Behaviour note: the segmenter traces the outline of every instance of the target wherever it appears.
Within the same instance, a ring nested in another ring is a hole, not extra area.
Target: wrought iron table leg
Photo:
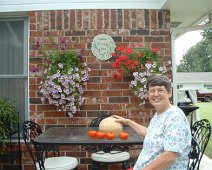
[[[92,161],[92,170],[99,170],[99,163],[95,161]]]

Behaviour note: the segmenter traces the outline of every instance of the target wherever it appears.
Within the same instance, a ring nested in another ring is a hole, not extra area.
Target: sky
[[[189,48],[197,44],[202,38],[201,33],[200,35],[200,31],[191,31],[187,33],[175,40],[175,51],[176,61],[176,65],[179,65],[180,61],[185,53],[189,50]]]

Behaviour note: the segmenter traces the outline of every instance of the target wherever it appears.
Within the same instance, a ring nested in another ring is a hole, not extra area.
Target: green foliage
[[[201,33],[203,37],[202,41],[201,41],[196,45],[192,47],[187,51],[183,57],[183,59],[177,67],[177,72],[212,72],[212,28],[205,30]]]
[[[62,76],[63,75],[67,74],[70,68],[74,68],[78,67],[80,69],[84,69],[84,66],[81,59],[79,54],[78,54],[74,51],[55,50],[54,50],[53,52],[49,54],[48,59],[50,62],[50,64],[46,64],[45,62],[45,67],[48,68],[49,68],[49,65],[51,65],[51,69],[48,71],[48,75],[52,75],[56,73],[58,69],[58,64],[62,63],[63,64],[63,68],[61,72]]]
[[[0,97],[0,145],[3,146],[4,146],[5,139],[8,139],[10,133],[12,133],[16,131],[18,122],[18,113],[16,108],[15,103],[13,103],[7,100]]]

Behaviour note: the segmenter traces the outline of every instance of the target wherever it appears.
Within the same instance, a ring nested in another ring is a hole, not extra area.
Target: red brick
[[[31,25],[32,24],[36,24],[36,17],[31,17],[29,21]]]
[[[36,37],[37,33],[36,35],[36,31],[32,31],[31,29],[30,33],[30,37]]]
[[[130,20],[131,20],[130,14],[130,10],[124,10],[124,28],[127,29],[131,28],[131,24]]]
[[[96,29],[97,27],[96,26],[96,21],[97,23],[96,19],[97,20],[96,16],[97,18],[96,10],[92,9],[91,11],[90,9],[90,29]]]
[[[30,110],[31,111],[35,111],[35,105],[31,105],[29,106]]]
[[[85,119],[72,117],[73,118],[58,118],[58,122],[59,126],[60,124],[65,125],[84,125],[88,122],[85,121]]]
[[[82,11],[83,13],[83,29],[89,29],[89,17],[90,15],[89,10],[84,10]]]
[[[36,25],[34,24],[30,24],[30,30],[36,30]]]
[[[116,29],[117,27],[117,18],[116,20],[117,14],[115,9],[112,9],[111,12],[111,24],[110,22],[111,26],[111,29]]]
[[[29,91],[29,97],[37,97],[36,94],[36,92],[34,91]]]
[[[48,30],[49,28],[49,11],[44,11],[44,24],[43,28],[44,30]]]
[[[110,10],[104,10],[104,24],[103,28],[107,29],[108,28],[109,28],[110,19],[109,14],[110,16]]]
[[[37,15],[36,14],[37,20],[37,30],[42,30],[43,26],[43,13],[44,12],[40,11],[36,13]]]
[[[91,76],[107,76],[108,74],[107,75],[107,70],[98,70],[92,69],[90,73],[88,74]]]
[[[121,89],[120,91],[118,90],[114,91],[102,91],[102,96],[122,96],[123,95]]]
[[[116,89],[120,89],[118,90],[123,89],[129,89],[129,83],[124,83],[126,84],[121,83],[117,83],[115,84],[111,84],[111,87],[110,88],[114,90]]]
[[[69,27],[69,19],[70,21],[69,16],[69,12],[70,11],[67,10],[63,11],[64,16],[63,19],[64,27],[63,25],[64,29],[68,29]]]
[[[144,21],[145,23],[144,18],[144,10],[137,10],[137,22],[138,20],[137,24],[138,22],[138,27],[139,29],[144,28]]]
[[[122,104],[113,104],[109,103],[111,104],[101,104],[101,110],[121,110],[122,108]]]
[[[157,27],[157,11],[155,10],[151,10],[151,27],[152,29],[156,29]]]
[[[55,19],[56,15],[56,12],[52,10],[51,12],[50,10],[50,29],[55,29],[56,27],[56,17]]]
[[[85,104],[81,106],[81,110],[100,110],[100,104]]]
[[[29,13],[29,17],[31,18],[35,17],[35,13],[37,12],[31,11]]]
[[[94,84],[88,83],[87,86],[88,89],[91,90],[97,90],[95,89],[102,90],[107,90],[109,88],[108,84],[96,84],[92,83]]]
[[[30,84],[35,84],[36,83],[36,79],[34,78],[30,78],[29,81]]]
[[[44,112],[44,116],[47,117],[64,117],[65,115],[65,113],[64,112],[52,111],[50,112]]]
[[[101,29],[103,24],[103,11],[101,10],[97,10],[97,29]]]
[[[39,86],[41,85],[30,85],[29,88],[29,90],[39,90]]]
[[[63,11],[59,10],[57,11],[56,12],[56,26],[57,30],[61,30],[63,28],[62,25],[62,12]]]
[[[58,124],[57,118],[50,118],[52,119],[48,118],[45,118],[45,124]]]
[[[76,28],[78,29],[82,29],[82,10],[76,10]]]
[[[70,13],[70,27],[69,25],[70,29],[75,29],[75,10],[71,10],[69,11]]]
[[[101,95],[101,91],[97,91],[94,90],[90,91],[84,91],[86,92],[82,95],[86,97],[91,96],[100,96]]]
[[[144,13],[145,27],[147,29],[151,28],[150,27],[150,10],[146,9],[145,8]]]
[[[132,28],[136,29],[137,27],[137,19],[136,10],[131,10],[131,24]]]
[[[56,106],[50,105],[37,105],[37,111],[49,111],[53,110],[54,112],[56,110]]]

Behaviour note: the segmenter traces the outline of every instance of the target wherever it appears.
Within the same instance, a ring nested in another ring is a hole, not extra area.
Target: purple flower
[[[37,66],[35,66],[30,70],[34,73],[39,72],[39,67]]]
[[[62,69],[63,68],[63,64],[61,62],[60,64],[59,62],[58,67]]]
[[[40,46],[40,42],[37,41],[36,44],[36,49],[39,49],[41,45]]]
[[[61,42],[62,44],[66,43],[64,38],[63,40],[62,38]]]

